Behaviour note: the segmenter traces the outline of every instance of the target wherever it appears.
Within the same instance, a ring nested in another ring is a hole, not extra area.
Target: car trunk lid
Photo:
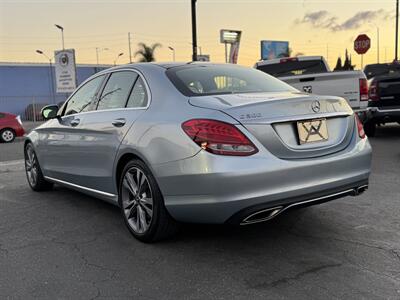
[[[294,159],[315,157],[330,154],[343,149],[350,143],[354,129],[354,122],[353,113],[346,100],[335,97],[314,96],[301,93],[247,93],[245,94],[231,94],[191,97],[188,102],[195,106],[222,111],[235,119],[247,129],[265,148],[278,157],[284,159]],[[316,141],[309,140],[305,144],[300,140],[301,132],[307,135],[311,131],[312,136],[317,137]],[[322,128],[326,128],[327,139],[318,140],[318,135],[325,135]],[[312,127],[312,120],[316,121]]]

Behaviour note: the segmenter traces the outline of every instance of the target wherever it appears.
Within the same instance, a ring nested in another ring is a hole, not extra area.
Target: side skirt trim
[[[98,196],[100,198],[104,200],[112,203],[115,204],[118,202],[118,196],[114,194],[109,193],[86,187],[75,184],[65,181],[47,176],[44,176],[45,179],[55,183],[59,184],[75,189],[80,190],[83,192],[94,194]]]

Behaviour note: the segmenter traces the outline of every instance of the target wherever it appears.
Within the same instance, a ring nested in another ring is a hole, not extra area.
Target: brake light
[[[363,126],[363,125],[359,118],[357,114],[354,114],[356,122],[358,133],[359,137],[362,139],[364,139],[366,136]]]
[[[294,57],[290,58],[286,58],[280,59],[280,63],[284,63],[292,61],[298,61],[298,58]]]
[[[377,81],[373,80],[370,85],[369,90],[369,99],[372,101],[379,101],[378,90],[378,85]]]
[[[193,119],[187,121],[182,124],[182,128],[191,139],[203,149],[214,154],[237,156],[248,156],[257,153],[258,150],[254,144],[238,129],[234,125],[220,121],[205,119]]]
[[[367,79],[363,78],[361,79],[359,79],[359,83],[360,97],[360,101],[368,101],[369,97],[368,88],[368,84]]]

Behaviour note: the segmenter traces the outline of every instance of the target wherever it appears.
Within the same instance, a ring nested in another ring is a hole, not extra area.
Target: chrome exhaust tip
[[[367,190],[368,189],[368,185],[365,185],[358,187],[353,190],[351,194],[353,196],[357,196],[361,194]]]
[[[258,223],[263,222],[270,220],[278,215],[284,208],[283,206],[277,206],[279,207],[275,207],[262,210],[256,212],[251,214],[245,218],[244,218],[240,224],[241,225],[246,225]]]

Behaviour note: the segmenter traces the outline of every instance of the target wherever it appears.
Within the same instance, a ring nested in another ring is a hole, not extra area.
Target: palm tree
[[[158,48],[163,46],[159,43],[156,43],[150,46],[149,46],[144,43],[139,43],[138,46],[139,46],[139,50],[135,52],[135,57],[138,55],[142,57],[139,60],[139,62],[150,62],[155,61],[155,58],[154,53],[157,47]]]

